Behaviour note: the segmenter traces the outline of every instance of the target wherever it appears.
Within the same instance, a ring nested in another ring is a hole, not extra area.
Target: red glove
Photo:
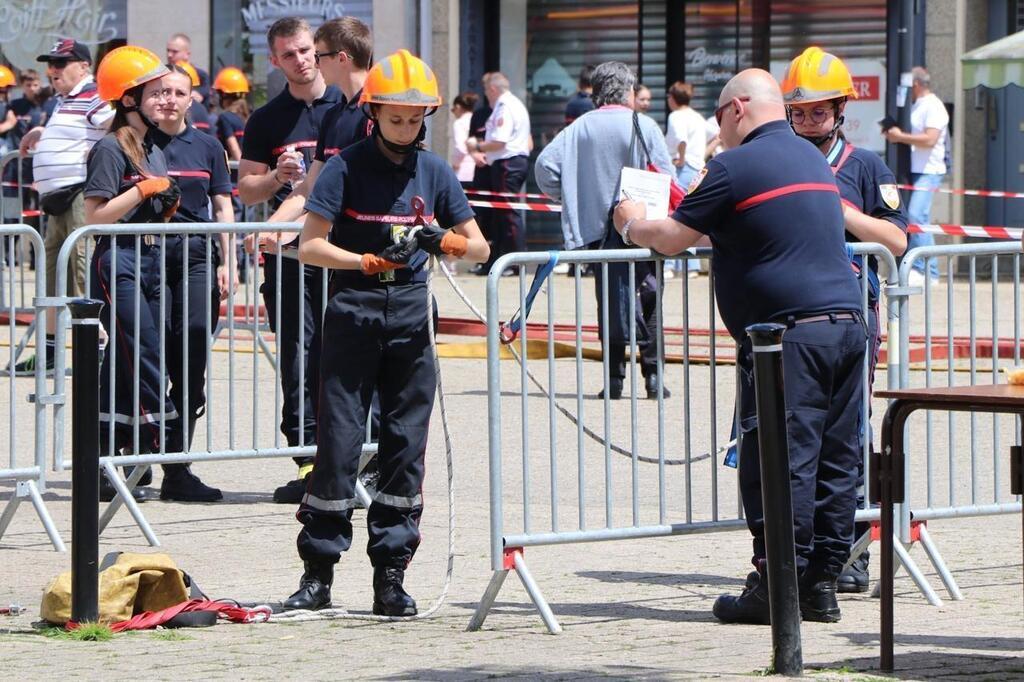
[[[398,269],[405,266],[369,253],[362,255],[361,264],[361,271],[366,275],[372,275],[387,271]]]
[[[165,177],[155,177],[151,178],[147,178],[137,183],[135,186],[140,193],[142,200],[145,200],[153,196],[169,189],[171,184],[169,178]]]

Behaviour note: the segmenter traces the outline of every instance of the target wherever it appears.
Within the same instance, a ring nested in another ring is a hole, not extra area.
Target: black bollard
[[[73,392],[72,415],[72,447],[73,451],[72,484],[72,600],[71,619],[76,622],[97,622],[98,615],[99,578],[98,574],[99,466],[99,374],[100,370],[99,347],[99,315],[103,305],[101,301],[83,298],[70,301],[68,306],[72,316],[72,388]]]
[[[802,652],[800,626],[799,593],[796,564],[783,372],[782,339],[786,326],[779,324],[753,324],[746,330],[752,342],[764,524],[773,650],[772,666],[775,673],[790,676],[802,675]]]

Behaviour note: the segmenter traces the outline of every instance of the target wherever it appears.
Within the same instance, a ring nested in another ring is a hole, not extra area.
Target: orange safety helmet
[[[374,65],[369,72],[360,97],[360,104],[388,104],[404,106],[430,107],[436,110],[442,103],[437,80],[432,70],[425,62],[411,54],[408,50],[401,49]]]
[[[13,87],[17,81],[12,70],[6,66],[0,65],[0,88],[4,88]]]
[[[226,67],[218,73],[213,83],[213,89],[228,94],[246,94],[250,92],[249,82],[243,72],[239,69],[235,67]]]
[[[186,61],[180,61],[175,64],[176,66],[181,68],[189,75],[191,82],[193,88],[199,87],[201,81],[196,68]]]
[[[110,102],[116,102],[131,89],[166,75],[170,72],[166,65],[152,52],[142,47],[127,45],[115,49],[106,55],[100,63],[96,73],[97,91],[100,99]]]
[[[781,87],[785,103],[790,104],[819,102],[846,97],[857,99],[857,95],[850,72],[842,60],[818,47],[809,47],[799,56],[792,60],[783,79]]]

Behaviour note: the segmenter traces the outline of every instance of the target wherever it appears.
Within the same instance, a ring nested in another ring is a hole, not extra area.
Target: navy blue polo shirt
[[[171,222],[212,222],[210,197],[219,194],[230,195],[232,189],[225,151],[219,142],[211,136],[197,130],[187,125],[183,132],[175,136],[170,136],[158,131],[152,133],[155,143],[164,153],[168,169],[168,175],[175,178],[181,192],[181,203]]]
[[[378,253],[394,242],[393,232],[415,225],[417,217],[412,205],[413,198],[418,196],[424,200],[423,220],[428,224],[435,220],[442,228],[449,228],[475,217],[453,169],[440,157],[428,151],[420,150],[408,155],[401,164],[396,164],[381,153],[376,139],[371,137],[360,141],[327,160],[306,203],[306,209],[333,223],[329,241],[338,247],[357,254]],[[427,259],[424,255],[415,259],[404,272],[412,271],[413,281],[425,281],[426,277],[423,266]]]
[[[215,126],[217,138],[226,149],[227,145],[227,140],[232,137],[237,140],[241,148],[243,142],[245,126],[245,122],[236,113],[229,111],[221,111],[217,117]]]
[[[591,95],[581,91],[577,91],[569,101],[566,106],[564,116],[566,124],[570,124],[576,119],[595,108]]]
[[[366,114],[359,102],[362,89],[349,100],[344,99],[329,110],[324,116],[319,133],[314,159],[322,162],[358,141],[370,136],[373,129],[373,121]]]
[[[826,156],[833,170],[843,203],[869,216],[889,221],[906,233],[908,225],[908,220],[903,210],[895,176],[878,155],[870,151],[857,148],[840,137]],[[877,271],[877,258],[871,257],[869,261],[869,296],[872,302],[878,299],[880,286]],[[856,273],[863,270],[862,256],[856,255],[852,258]],[[848,242],[860,242],[857,237],[847,231],[845,237]]]
[[[147,168],[145,174],[132,163],[122,149],[113,134],[108,134],[93,146],[87,158],[87,177],[83,193],[86,198],[96,197],[108,200],[118,196],[133,187],[147,176],[154,177],[167,177],[167,167],[164,155],[158,146],[153,143],[152,132],[143,140],[147,158]],[[118,223],[144,223],[163,222],[161,202],[155,197],[143,202],[120,219]]]
[[[242,144],[242,158],[269,166],[272,172],[276,167],[277,158],[291,145],[303,154],[307,169],[312,162],[323,117],[329,109],[343,99],[341,91],[336,86],[328,86],[323,95],[310,105],[292,95],[288,87],[263,106],[255,110],[246,124]],[[270,204],[275,208],[290,194],[291,188],[286,185],[278,190]]]
[[[823,313],[860,311],[861,305],[856,278],[850,267],[845,248],[843,217],[838,188],[828,163],[817,147],[795,135],[786,120],[769,122],[752,131],[740,146],[712,158],[672,216],[675,220],[709,236],[714,249],[712,261],[720,314],[733,337],[740,342],[746,337],[745,328],[751,324],[812,316]]]

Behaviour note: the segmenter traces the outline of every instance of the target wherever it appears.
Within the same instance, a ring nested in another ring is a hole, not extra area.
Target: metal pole
[[[73,319],[73,371],[72,384],[74,395],[72,407],[72,600],[71,619],[77,623],[98,621],[99,578],[98,573],[99,445],[99,315],[103,305],[101,301],[89,299],[76,299],[67,304]]]
[[[757,414],[764,524],[773,650],[772,666],[775,673],[789,676],[802,675],[802,655],[798,583],[797,576],[784,391],[782,341],[785,325],[765,323],[752,325],[746,330],[752,341],[754,380]]]

